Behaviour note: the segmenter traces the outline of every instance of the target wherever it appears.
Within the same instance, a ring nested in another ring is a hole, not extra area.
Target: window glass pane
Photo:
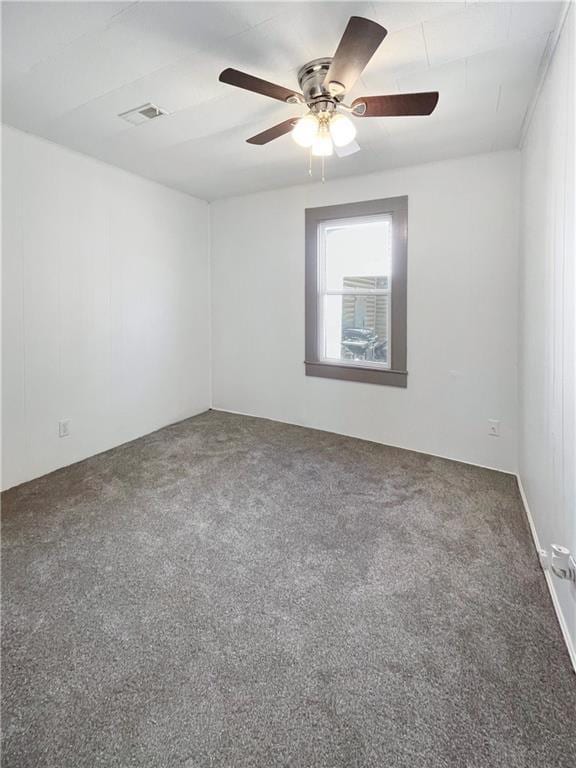
[[[347,287],[358,288],[389,288],[391,272],[391,220],[389,216],[382,216],[353,222],[329,222],[324,225],[324,290],[340,290]]]
[[[323,359],[335,360],[352,364],[376,364],[390,368],[390,298],[388,294],[324,295],[321,347],[324,352]]]

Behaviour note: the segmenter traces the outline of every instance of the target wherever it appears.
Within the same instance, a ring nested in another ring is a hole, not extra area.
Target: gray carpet
[[[576,684],[530,540],[514,478],[500,473],[326,433],[218,412],[209,412],[3,494],[3,767],[8,768],[181,767],[422,768],[575,768]]]

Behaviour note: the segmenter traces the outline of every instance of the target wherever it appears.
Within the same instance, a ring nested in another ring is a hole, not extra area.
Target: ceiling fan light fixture
[[[312,145],[312,156],[323,157],[331,156],[333,152],[333,145],[329,130],[325,124],[321,125],[317,136]]]
[[[356,138],[356,128],[351,120],[341,113],[335,113],[331,118],[329,127],[332,140],[335,146],[339,147],[343,147],[351,143]]]
[[[300,146],[311,149],[311,155],[326,157],[335,151],[338,157],[344,157],[360,150],[355,141],[356,130],[351,120],[342,114],[342,110],[355,118],[422,116],[430,115],[437,106],[439,95],[437,91],[367,96],[358,97],[349,105],[343,103],[344,94],[350,93],[387,34],[387,30],[375,21],[358,16],[351,16],[333,56],[314,59],[303,65],[297,75],[300,91],[286,88],[233,68],[224,69],[218,77],[221,82],[289,104],[299,104],[308,107],[309,113],[300,118],[292,117],[246,140],[249,144],[264,145],[291,132],[294,140]]]
[[[319,133],[319,121],[311,112],[300,119],[295,125],[292,130],[292,137],[299,146],[307,148],[313,145]]]

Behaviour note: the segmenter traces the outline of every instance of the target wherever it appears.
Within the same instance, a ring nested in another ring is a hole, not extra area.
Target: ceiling
[[[309,181],[307,152],[286,136],[264,146],[248,145],[245,139],[278,122],[301,113],[301,109],[221,84],[217,77],[224,67],[234,67],[289,87],[297,87],[296,72],[309,59],[333,54],[350,15],[366,16],[388,28],[388,35],[352,92],[352,96],[431,90],[440,91],[439,105],[431,117],[367,119],[356,121],[361,152],[343,159],[329,158],[326,169],[328,179],[463,155],[518,147],[523,119],[535,89],[541,62],[561,13],[562,3],[548,2],[287,2],[7,2],[2,3],[3,81],[3,122],[206,200]],[[170,114],[133,127],[117,115],[151,101]]]

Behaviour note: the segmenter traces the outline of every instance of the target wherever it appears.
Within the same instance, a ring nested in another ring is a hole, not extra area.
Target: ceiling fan
[[[350,91],[387,34],[387,30],[375,22],[361,17],[351,16],[333,57],[318,58],[307,63],[299,70],[298,77],[301,92],[285,88],[229,67],[220,73],[219,81],[291,104],[307,105],[308,111],[303,117],[292,117],[248,139],[249,144],[263,145],[290,132],[296,143],[311,150],[312,155],[322,157],[330,156],[335,148],[338,155],[343,156],[359,149],[355,142],[356,129],[348,114],[354,117],[384,117],[430,115],[436,107],[439,96],[438,92],[430,92],[357,97],[349,106],[342,100]]]

